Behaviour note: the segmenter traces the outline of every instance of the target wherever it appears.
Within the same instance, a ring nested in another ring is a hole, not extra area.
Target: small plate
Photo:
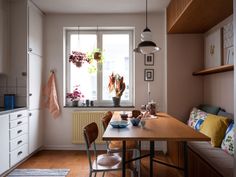
[[[114,121],[110,122],[110,125],[114,128],[124,128],[128,126],[129,125],[127,121],[122,120],[120,121]]]

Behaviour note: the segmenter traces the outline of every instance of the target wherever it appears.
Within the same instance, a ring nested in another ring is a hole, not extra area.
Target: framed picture
[[[234,47],[229,47],[231,48],[227,48],[226,51],[227,51],[226,54],[226,59],[224,64],[234,64]]]
[[[144,72],[144,81],[154,81],[154,69],[145,69]]]
[[[144,64],[147,66],[153,66],[154,64],[154,53],[150,53],[152,54],[148,54],[144,55]]]
[[[204,62],[205,68],[210,68],[222,65],[223,61],[223,39],[222,41],[223,35],[223,28],[221,28],[217,30],[213,32],[212,32],[206,36],[205,35],[204,46],[204,53],[205,57],[204,58]]]

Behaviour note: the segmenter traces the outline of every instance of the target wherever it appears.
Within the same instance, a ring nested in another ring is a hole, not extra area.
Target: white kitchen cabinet
[[[28,5],[28,38],[29,44],[28,42],[29,50],[28,48],[29,52],[30,52],[37,55],[42,56],[43,52],[43,15],[41,11],[33,4],[29,0]]]
[[[28,156],[28,139],[29,133],[28,135],[29,130],[28,125],[28,111],[26,110],[21,110],[23,111],[19,111],[10,113],[10,121],[8,121],[8,127],[10,134],[8,138],[9,138],[10,142],[10,146],[8,154],[10,155],[10,167],[12,167],[23,159]]]
[[[0,73],[2,73],[7,74],[9,69],[9,59],[8,61],[9,55],[9,15],[10,17],[9,8],[9,2],[6,0],[0,0]]]
[[[39,109],[41,104],[42,90],[42,57],[39,56],[31,53],[29,53],[28,56],[28,82],[29,100],[29,106],[28,104],[29,110]]]
[[[42,116],[40,116],[41,111],[39,110],[32,110],[34,111],[29,111],[29,152],[30,154],[37,150],[38,149],[42,146],[42,125],[43,121],[42,120]]]
[[[5,114],[7,115],[0,115],[0,139],[1,137],[0,144],[0,175],[5,171],[9,169],[9,114]]]

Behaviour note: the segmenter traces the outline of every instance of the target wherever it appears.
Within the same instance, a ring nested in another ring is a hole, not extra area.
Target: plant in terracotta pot
[[[114,106],[120,106],[120,100],[123,93],[125,89],[126,85],[125,85],[123,76],[121,76],[118,74],[116,74],[112,73],[109,77],[109,82],[108,86],[109,90],[110,93],[114,91],[115,91],[115,95],[116,96],[112,97]]]
[[[71,103],[72,101],[72,106],[76,107],[77,105],[78,107],[78,104],[81,98],[84,98],[84,96],[80,90],[79,89],[79,85],[75,85],[77,86],[74,86],[74,89],[72,93],[66,93],[66,98],[70,99]]]
[[[69,57],[69,62],[70,62],[74,63],[77,67],[81,67],[83,63],[88,62],[86,63],[90,63],[91,61],[87,56],[85,53],[74,51],[72,51],[72,53]]]
[[[89,52],[88,51],[87,56],[89,59],[89,60],[93,61],[91,60],[96,60],[98,62],[102,63],[104,59],[104,57],[101,49],[99,48],[95,48],[92,52]]]

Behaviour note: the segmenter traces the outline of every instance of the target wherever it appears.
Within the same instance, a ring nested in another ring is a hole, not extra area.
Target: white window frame
[[[81,28],[83,29],[79,30],[79,34],[97,34],[97,48],[102,48],[102,34],[129,34],[129,100],[122,100],[122,96],[121,99],[121,106],[134,106],[134,69],[133,48],[133,41],[134,30],[133,28],[121,29],[120,28],[114,29],[115,28],[110,29],[106,28],[107,29],[100,29],[100,27],[98,32],[96,28],[92,29],[91,28],[85,29],[87,28]],[[64,78],[67,79],[63,82],[65,83],[64,92],[65,95],[70,86],[70,64],[68,61],[68,57],[70,53],[70,35],[74,34],[78,34],[78,29],[66,29],[65,32],[66,37],[65,44],[65,65],[64,70],[65,68],[65,74]],[[112,100],[102,100],[102,88],[103,81],[102,72],[102,64],[98,63],[97,68],[98,68],[97,77],[97,100],[93,102],[100,107],[113,106]],[[65,104],[66,104],[66,99],[64,100]]]

